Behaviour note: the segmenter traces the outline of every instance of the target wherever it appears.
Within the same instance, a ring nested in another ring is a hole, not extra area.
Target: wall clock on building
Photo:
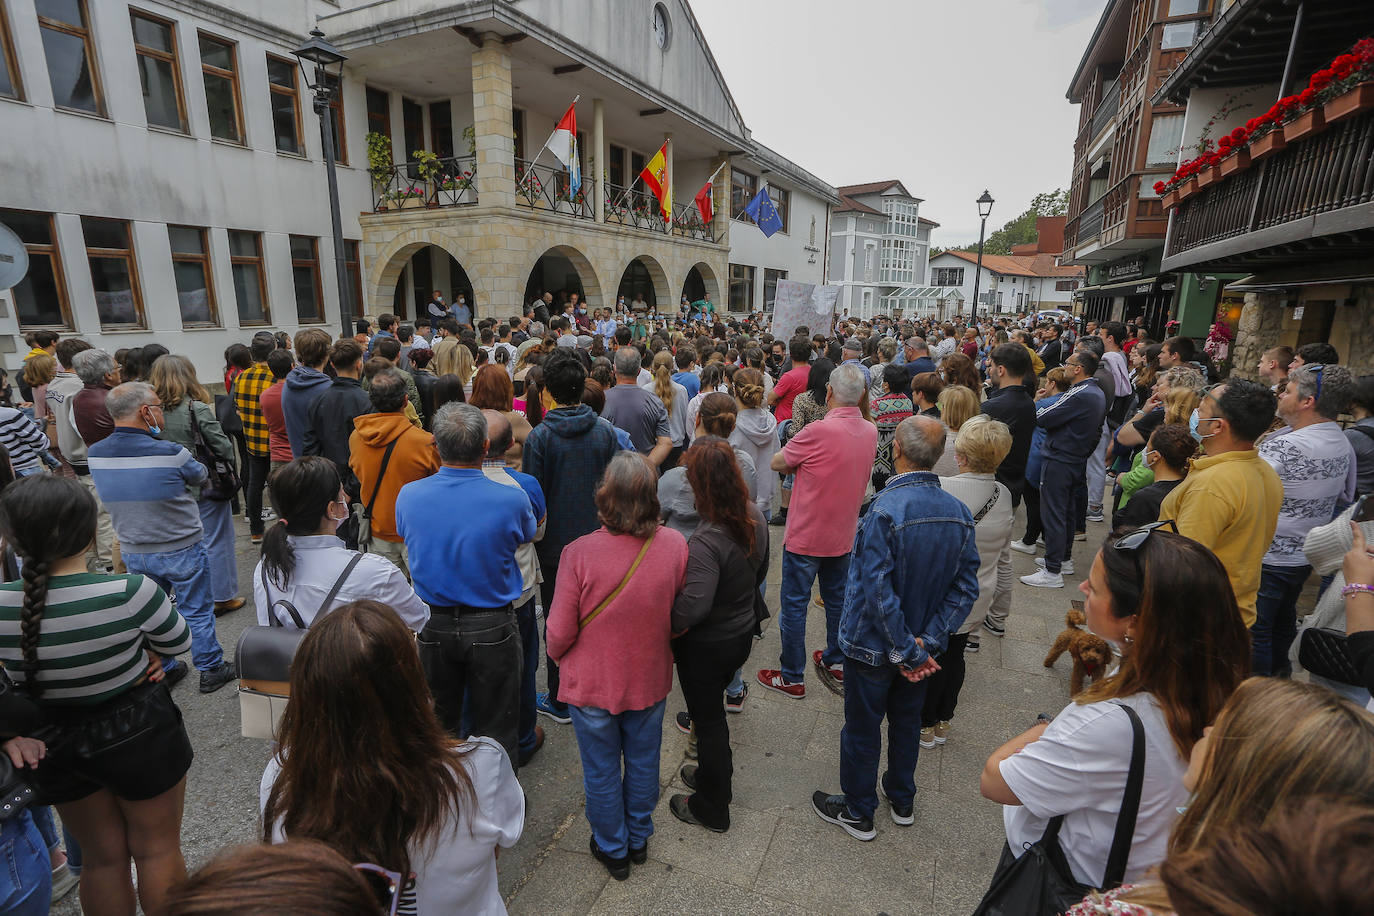
[[[671,23],[667,7],[662,3],[656,3],[653,9],[651,22],[653,35],[655,43],[660,50],[666,50],[671,40]]]

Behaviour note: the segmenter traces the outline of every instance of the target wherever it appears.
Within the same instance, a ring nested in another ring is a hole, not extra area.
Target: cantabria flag
[[[569,172],[569,195],[576,195],[580,188],[581,179],[577,140],[577,128],[574,102],[556,126],[549,142],[548,147]]]

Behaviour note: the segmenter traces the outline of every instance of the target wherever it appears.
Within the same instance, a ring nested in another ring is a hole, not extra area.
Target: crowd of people
[[[33,791],[2,823],[11,869],[0,885],[5,912],[38,913],[77,883],[87,914],[245,913],[231,901],[269,898],[280,912],[502,913],[495,854],[520,840],[526,806],[519,778],[557,726],[569,726],[580,756],[592,856],[618,881],[647,861],[660,789],[661,734],[675,675],[686,707],[671,714],[690,741],[671,815],[708,831],[730,830],[733,765],[728,717],[745,711],[751,687],[804,701],[809,679],[844,697],[838,784],[813,793],[814,814],[861,842],[874,839],[882,807],[899,828],[915,824],[919,750],[950,742],[968,654],[1006,633],[1017,597],[1078,582],[1087,629],[1112,647],[1110,671],[990,756],[978,780],[983,796],[1004,806],[1007,846],[980,911],[994,913],[1019,872],[1050,869],[1060,895],[1036,912],[1100,913],[1367,912],[1374,896],[1344,868],[1371,852],[1374,650],[1374,506],[1374,376],[1353,377],[1328,343],[1278,350],[1226,377],[1186,336],[1152,341],[1146,329],[1114,321],[836,319],[825,328],[765,328],[763,316],[721,316],[706,297],[665,316],[622,297],[612,309],[545,293],[506,319],[476,318],[464,296],[449,305],[438,291],[415,324],[389,314],[358,320],[355,337],[262,331],[225,351],[222,396],[207,390],[204,369],[156,344],[112,354],[51,332],[34,333],[14,407],[0,407],[0,660],[4,787]],[[215,622],[249,603],[236,561],[238,515],[259,558],[248,586],[257,623],[307,629],[290,666],[290,696],[261,785],[262,846],[231,850],[189,878],[178,840],[193,743],[170,691],[194,666],[202,694],[236,682]],[[782,641],[776,665],[745,671],[771,614]],[[1315,566],[1322,590],[1298,637],[1299,607]],[[811,606],[824,613],[824,646],[806,645]],[[1037,572],[1016,578],[1011,552],[1036,556]],[[1111,520],[1112,534],[1089,546],[1086,523]],[[1310,684],[1290,680],[1299,657]]]

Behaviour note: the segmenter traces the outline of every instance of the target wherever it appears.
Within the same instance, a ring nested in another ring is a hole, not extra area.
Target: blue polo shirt
[[[480,469],[441,467],[435,475],[403,485],[396,500],[397,531],[406,543],[415,592],[431,606],[497,607],[517,600],[522,592],[522,574],[515,554],[518,547],[534,538],[538,526],[526,491],[490,481]]]

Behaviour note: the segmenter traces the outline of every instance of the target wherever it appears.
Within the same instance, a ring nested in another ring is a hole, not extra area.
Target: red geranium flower
[[[1156,181],[1153,186],[1155,193],[1161,195],[1165,193],[1166,183],[1163,181]]]

